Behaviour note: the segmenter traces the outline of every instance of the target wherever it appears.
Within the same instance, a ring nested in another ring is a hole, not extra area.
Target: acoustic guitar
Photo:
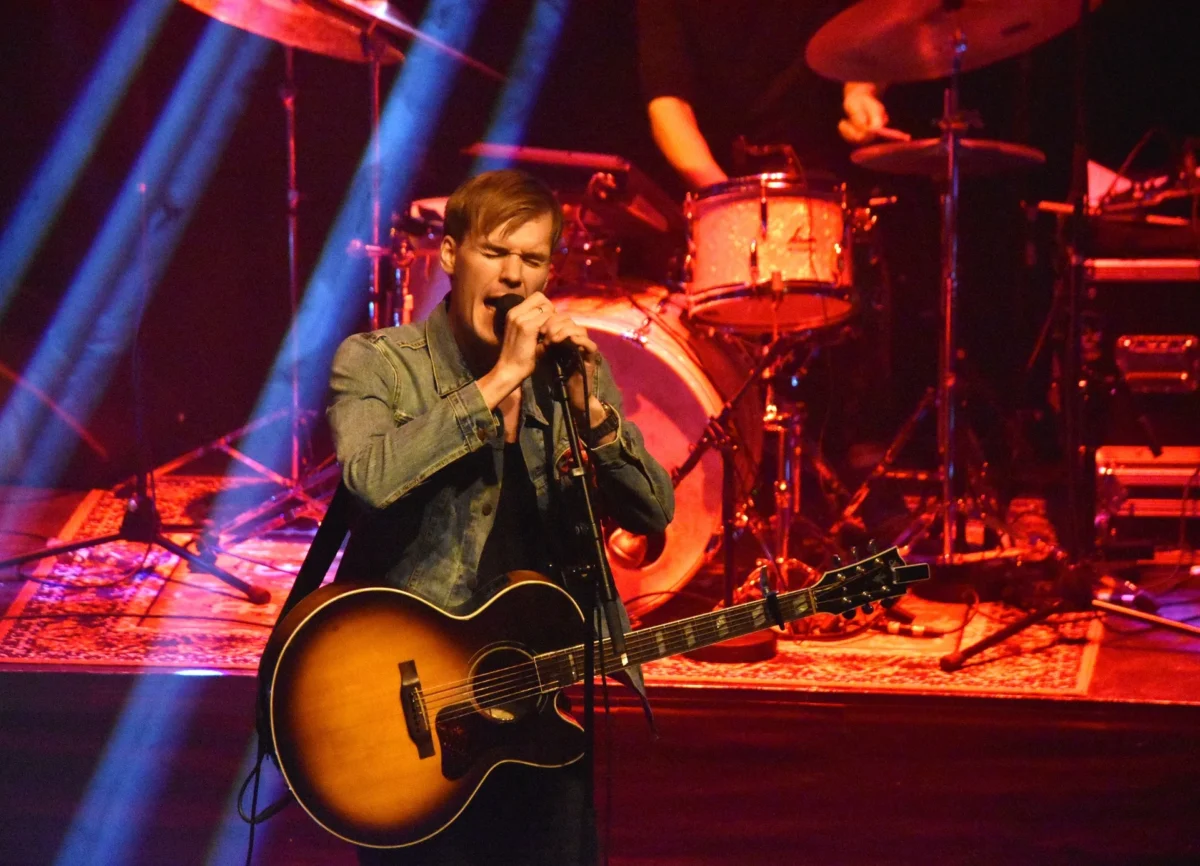
[[[468,616],[452,615],[407,592],[390,588],[331,584],[310,594],[280,623],[266,649],[260,670],[276,760],[293,794],[309,815],[329,832],[364,847],[402,847],[428,839],[452,824],[496,766],[507,761],[552,768],[580,760],[585,750],[583,728],[559,706],[559,691],[583,679],[585,618],[569,593],[531,572],[515,572],[512,583]],[[815,585],[625,634],[627,664],[642,664],[820,613],[843,614],[903,596],[909,584],[928,578],[927,565],[906,565],[895,548],[824,574]],[[597,671],[616,673],[624,666],[607,638],[594,644]]]

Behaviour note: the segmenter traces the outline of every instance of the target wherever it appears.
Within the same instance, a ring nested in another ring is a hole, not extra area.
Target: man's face
[[[472,231],[459,245],[449,235],[443,239],[440,251],[442,267],[451,278],[449,313],[452,332],[469,359],[481,360],[493,358],[499,349],[494,327],[496,299],[505,294],[516,293],[525,297],[544,288],[550,272],[552,216],[547,212],[517,225],[512,221],[496,228],[485,237]]]

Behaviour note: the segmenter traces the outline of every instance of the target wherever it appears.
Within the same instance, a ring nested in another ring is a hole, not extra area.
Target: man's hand
[[[477,383],[489,408],[494,409],[531,375],[544,349],[541,336],[546,323],[555,313],[553,305],[542,292],[534,292],[508,312],[498,358],[493,368],[479,378]]]
[[[878,89],[875,84],[867,82],[847,82],[844,86],[843,108],[847,117],[838,123],[839,134],[850,144],[863,144],[876,137],[876,131],[886,126],[889,119],[886,109],[878,97]]]
[[[586,417],[588,426],[594,426],[603,421],[606,411],[595,393],[596,369],[598,347],[583,327],[565,315],[556,311],[547,319],[542,328],[544,351],[552,351],[555,346],[567,347],[563,354],[576,355],[582,359],[582,365],[575,363],[573,372],[567,377],[567,392],[571,409],[581,421]],[[584,375],[588,382],[588,399],[585,405]]]

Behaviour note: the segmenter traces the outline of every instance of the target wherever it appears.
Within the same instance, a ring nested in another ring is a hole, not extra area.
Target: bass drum
[[[585,327],[610,366],[622,392],[624,415],[642,431],[649,452],[672,474],[683,464],[709,424],[752,371],[753,360],[739,341],[721,334],[698,333],[683,322],[684,300],[660,288],[623,296],[558,296],[553,299],[557,309]],[[607,528],[607,550],[617,588],[632,616],[642,615],[665,602],[693,576],[715,551],[721,530],[722,465],[720,451],[710,448],[691,472],[675,485],[676,512],[663,537],[649,538]],[[750,385],[734,408],[730,432],[738,446],[735,455],[738,502],[744,501],[754,480],[762,436],[757,384]]]

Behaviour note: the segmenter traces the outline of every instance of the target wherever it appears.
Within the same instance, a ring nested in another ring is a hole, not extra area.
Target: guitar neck
[[[764,598],[680,620],[627,633],[625,637],[627,661],[616,658],[610,637],[594,643],[597,671],[603,663],[604,674],[615,673],[626,667],[676,655],[765,629],[778,623]],[[585,645],[580,645],[540,655],[535,661],[544,692],[562,688],[583,680]],[[817,611],[813,587],[776,595],[782,622],[787,623],[810,616]]]

